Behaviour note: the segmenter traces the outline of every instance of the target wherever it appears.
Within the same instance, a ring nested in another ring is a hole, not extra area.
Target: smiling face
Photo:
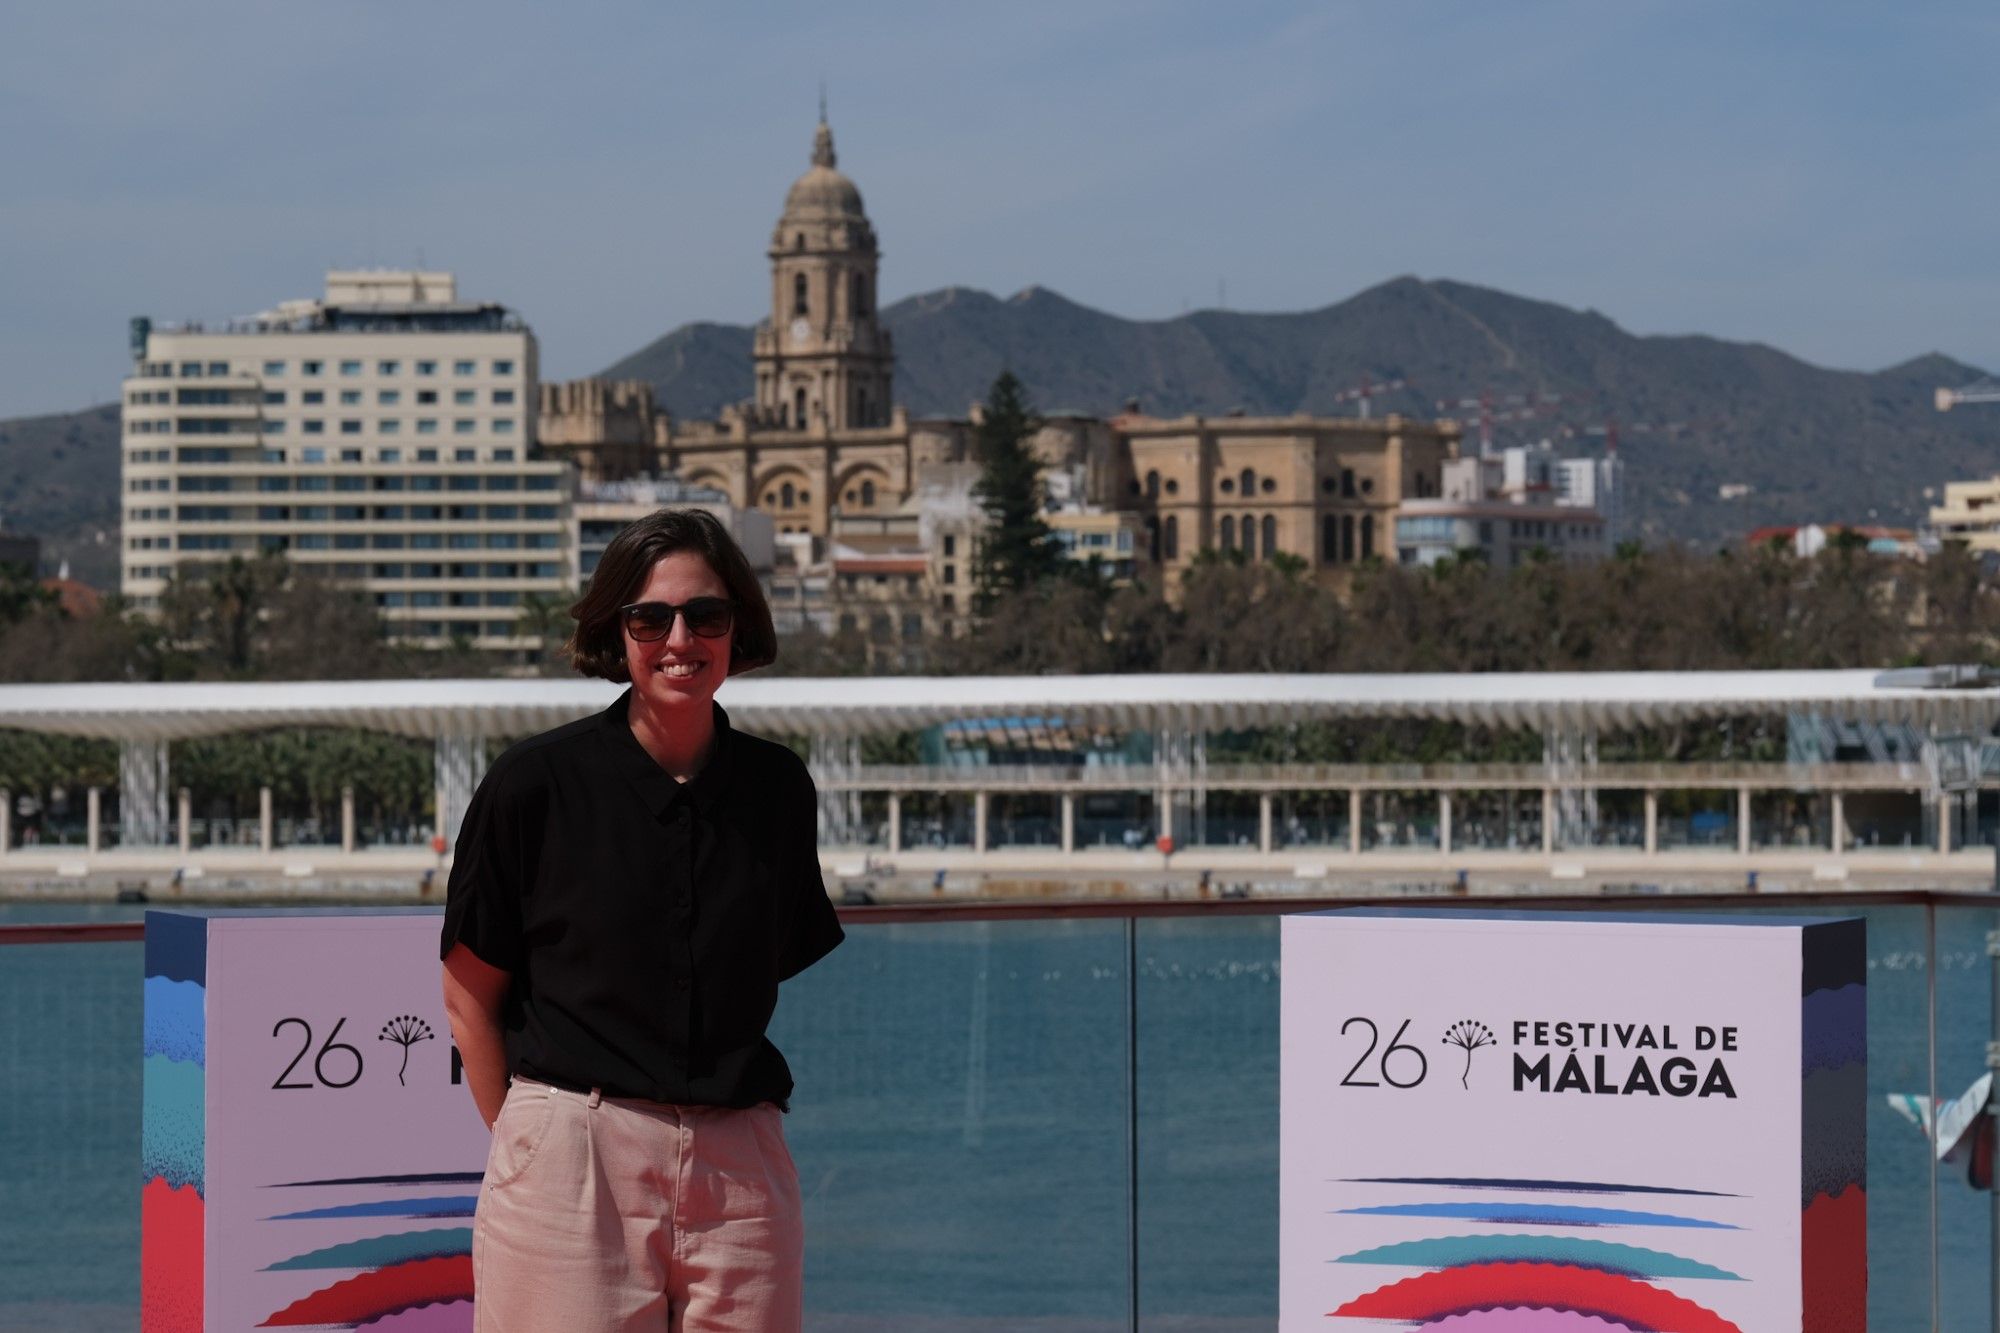
[[[638,642],[621,629],[628,672],[636,693],[648,708],[676,711],[697,706],[704,709],[729,673],[734,632],[715,638],[698,637],[688,628],[685,617],[676,615],[669,634],[651,642]],[[645,582],[628,600],[633,603],[664,602],[679,606],[698,598],[729,598],[727,586],[699,553],[683,550],[662,557],[653,566]]]

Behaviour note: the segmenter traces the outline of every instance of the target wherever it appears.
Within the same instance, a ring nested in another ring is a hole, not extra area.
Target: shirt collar
[[[710,809],[721,791],[734,752],[733,731],[726,712],[720,704],[712,704],[715,732],[713,748],[703,768],[686,783],[676,782],[640,744],[630,725],[628,711],[633,692],[629,687],[600,716],[600,725],[616,770],[635,786],[656,818],[664,816],[678,801],[687,800],[704,810]]]

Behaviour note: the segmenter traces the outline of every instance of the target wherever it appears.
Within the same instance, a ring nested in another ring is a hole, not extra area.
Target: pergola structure
[[[739,727],[761,734],[809,737],[811,763],[834,820],[859,777],[859,738],[976,719],[1060,718],[1068,725],[1151,732],[1156,740],[1150,785],[1165,793],[1200,784],[1207,733],[1331,720],[1426,719],[1539,733],[1544,739],[1543,785],[1569,803],[1584,799],[1599,731],[1748,716],[1799,717],[1909,726],[1924,737],[1989,735],[2000,718],[2000,689],[1979,673],[1946,667],[1935,671],[1828,671],[1348,675],[1122,675],[1006,677],[746,678],[729,682],[719,696]],[[0,685],[0,727],[111,740],[120,744],[120,840],[127,845],[159,845],[169,833],[170,743],[224,733],[317,726],[363,729],[433,740],[439,832],[453,838],[494,740],[548,729],[608,706],[621,687],[597,679],[512,679],[186,684]]]

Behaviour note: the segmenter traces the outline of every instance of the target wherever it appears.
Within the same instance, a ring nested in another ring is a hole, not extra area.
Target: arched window
[[[1352,563],[1354,559],[1355,544],[1354,522],[1353,515],[1341,515],[1341,552],[1340,559],[1342,563]]]
[[[1227,552],[1235,547],[1235,520],[1233,516],[1225,516],[1221,519],[1218,542],[1219,549]]]
[[[869,297],[866,275],[858,272],[853,275],[851,286],[851,299],[852,313],[855,318],[865,318],[868,314]]]
[[[779,496],[781,506],[788,509],[794,505],[796,492],[792,482],[786,481],[781,486]]]
[[[1267,561],[1277,552],[1277,526],[1275,516],[1266,514],[1261,521],[1263,556]]]
[[[1160,494],[1160,475],[1157,470],[1148,470],[1145,481],[1145,494],[1148,499],[1158,499]]]
[[[1160,522],[1156,515],[1147,515],[1145,521],[1149,558],[1156,565],[1161,560],[1161,543]]]
[[[793,423],[795,427],[802,428],[807,425],[807,391],[804,387],[800,387],[795,390],[794,401],[794,416]]]
[[[862,426],[872,424],[869,414],[869,401],[866,389],[857,390],[857,404],[854,424]]]
[[[1241,517],[1240,534],[1244,554],[1253,560],[1257,555],[1257,532],[1255,515],[1246,514]]]
[[[1256,482],[1254,470],[1249,468],[1243,468],[1240,474],[1239,483],[1240,493],[1246,497],[1254,493]]]
[[[862,507],[871,508],[876,504],[876,487],[873,479],[862,481],[860,489]]]
[[[805,238],[803,233],[795,233],[794,249],[802,251],[805,247]]]
[[[1164,522],[1163,546],[1165,559],[1170,561],[1178,558],[1178,527],[1177,516],[1169,515]]]
[[[1375,520],[1372,514],[1363,515],[1361,522],[1360,555],[1363,560],[1371,559],[1374,554],[1374,540]]]
[[[1321,522],[1321,560],[1326,563],[1334,563],[1338,556],[1338,522],[1335,515],[1323,515]]]
[[[1355,475],[1351,469],[1343,469],[1340,478],[1340,493],[1345,498],[1353,498],[1355,494]]]
[[[795,317],[807,315],[809,310],[808,279],[804,273],[799,273],[794,276],[793,293],[793,313]]]

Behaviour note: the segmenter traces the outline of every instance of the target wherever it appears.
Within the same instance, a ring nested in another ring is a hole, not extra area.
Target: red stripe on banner
[[[359,1274],[306,1296],[268,1317],[259,1327],[283,1327],[325,1324],[355,1324],[420,1305],[473,1298],[473,1270],[469,1254],[409,1262]]]
[[[1835,1196],[1817,1195],[1805,1209],[1802,1222],[1803,1333],[1865,1333],[1867,1310],[1866,1190],[1854,1184]]]
[[[141,1326],[145,1333],[200,1333],[203,1327],[205,1202],[194,1186],[173,1187],[157,1176],[146,1183],[142,1189],[141,1280]]]
[[[1345,1317],[1421,1321],[1457,1313],[1522,1306],[1593,1315],[1645,1328],[1672,1329],[1676,1333],[1742,1333],[1740,1327],[1696,1303],[1630,1277],[1595,1270],[1548,1263],[1492,1263],[1461,1266],[1402,1280],[1351,1300],[1332,1313]]]

